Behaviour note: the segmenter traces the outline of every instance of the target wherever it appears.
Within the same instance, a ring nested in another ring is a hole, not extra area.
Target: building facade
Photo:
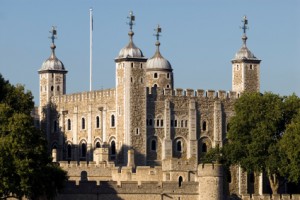
[[[186,189],[180,193],[167,194],[173,198],[198,199],[222,199],[225,193],[246,194],[248,185],[247,175],[238,168],[233,169],[231,183],[224,185],[222,170],[218,164],[202,166],[201,161],[202,157],[210,148],[221,147],[225,140],[230,118],[234,115],[233,104],[242,92],[249,91],[260,91],[260,62],[246,46],[247,19],[244,18],[242,42],[242,46],[232,61],[232,91],[198,90],[174,88],[174,78],[173,69],[169,61],[163,57],[159,49],[160,43],[159,38],[161,29],[158,25],[156,32],[156,51],[152,57],[147,59],[133,41],[134,34],[132,26],[135,19],[131,12],[129,17],[130,21],[129,40],[128,45],[121,49],[115,61],[116,75],[116,84],[115,88],[70,94],[66,94],[66,81],[67,71],[61,61],[56,57],[54,40],[57,30],[52,30],[51,56],[43,63],[39,71],[40,81],[40,97],[39,114],[40,126],[47,136],[49,148],[52,152],[54,162],[58,162],[69,174],[70,180],[78,184],[84,181],[95,181],[97,186],[102,181],[115,181],[118,186],[123,185],[129,188],[126,184],[131,181],[138,185],[148,182],[154,185],[158,183],[164,184],[148,199],[159,198],[164,188],[174,187],[174,191],[188,185],[198,191]],[[254,182],[256,194],[262,192],[262,176]],[[126,199],[135,199],[134,196],[124,197]],[[110,187],[116,187],[111,182]]]

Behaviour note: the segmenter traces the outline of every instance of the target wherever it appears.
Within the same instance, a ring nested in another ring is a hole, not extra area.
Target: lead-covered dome
[[[52,70],[65,71],[64,64],[57,58],[55,54],[55,50],[56,46],[53,44],[52,43],[51,48],[52,52],[49,58],[45,61],[43,63],[40,70],[38,71]]]
[[[145,56],[143,54],[142,51],[133,43],[132,36],[135,34],[131,31],[127,34],[130,36],[130,40],[128,45],[121,49],[119,53],[118,58],[140,58]]]
[[[246,43],[247,37],[245,35],[242,37],[243,41],[243,45],[239,51],[235,54],[234,60],[242,60],[246,59],[251,60],[257,60],[257,59],[251,51],[247,48]]]
[[[151,58],[147,60],[147,69],[159,69],[168,70],[172,70],[171,63],[170,65],[169,61],[162,56],[158,48],[157,49],[157,50],[154,56]]]

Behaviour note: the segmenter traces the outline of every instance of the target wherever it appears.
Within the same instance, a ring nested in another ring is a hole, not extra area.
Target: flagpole
[[[93,17],[92,13],[93,9],[91,7],[90,10],[90,91],[92,91],[92,48],[93,36],[92,32],[93,34]]]

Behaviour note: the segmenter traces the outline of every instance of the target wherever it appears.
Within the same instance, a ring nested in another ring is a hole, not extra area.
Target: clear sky
[[[94,24],[93,63],[93,90],[115,87],[115,65],[114,60],[120,51],[128,42],[128,31],[127,18],[128,14],[131,9],[136,17],[134,29],[134,42],[143,52],[146,57],[151,58],[155,51],[155,39],[153,30],[159,23],[162,28],[161,52],[164,57],[169,60],[174,70],[175,88],[231,90],[231,60],[242,45],[242,39],[241,20],[244,15],[248,16],[249,25],[247,46],[257,58],[261,59],[261,92],[270,91],[284,95],[288,95],[294,92],[300,97],[300,1],[296,0],[154,0],[111,0],[107,1],[97,0],[0,0],[0,73],[13,84],[20,83],[25,85],[26,89],[31,90],[38,105],[39,97],[39,77],[37,72],[43,63],[50,55],[50,30],[52,25],[57,26],[58,36],[56,43],[56,55],[64,64],[68,71],[67,78],[67,93],[89,91],[89,8],[93,7]]]

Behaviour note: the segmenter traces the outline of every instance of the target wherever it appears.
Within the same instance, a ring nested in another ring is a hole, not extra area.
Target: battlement
[[[99,90],[87,92],[83,92],[56,96],[51,97],[51,101],[55,103],[72,102],[92,101],[93,101],[96,99],[103,99],[113,97],[115,97],[115,89],[113,88],[114,89]]]
[[[61,194],[66,194],[70,193],[75,194],[87,194],[85,193],[92,194],[125,194],[123,193],[132,194],[159,194],[163,193],[180,194],[189,194],[198,195],[198,189],[199,185],[198,182],[183,182],[179,187],[178,182],[172,181],[165,182],[147,181],[138,182],[136,181],[123,181],[119,183],[112,181],[102,181],[98,182],[94,181],[80,181],[78,184],[74,181],[68,181],[66,186],[64,190]]]
[[[209,163],[205,164],[199,164],[198,167],[198,176],[201,177],[222,177],[223,175],[223,169],[221,164],[214,164]]]
[[[196,97],[206,99],[235,99],[239,98],[240,94],[236,92],[232,91],[228,91],[220,90],[217,91],[213,90],[208,90],[196,89],[198,90],[189,89],[175,88],[174,90],[166,88],[154,88],[156,87],[148,88],[147,86],[147,94],[150,95],[170,96],[185,97]]]
[[[114,180],[118,180],[118,183],[122,181],[139,181],[137,182],[146,181],[160,181],[162,176],[162,170],[161,166],[149,167],[151,166],[137,166],[135,170],[131,167],[115,167],[112,171],[112,179]]]

